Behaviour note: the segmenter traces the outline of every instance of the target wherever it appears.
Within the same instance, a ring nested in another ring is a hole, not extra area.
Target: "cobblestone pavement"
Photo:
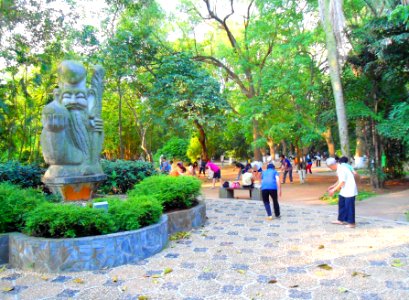
[[[393,299],[409,299],[409,224],[357,217],[357,228],[352,229],[330,223],[336,216],[334,206],[334,214],[313,209],[282,205],[282,219],[265,220],[265,211],[261,202],[245,200],[207,200],[208,224],[191,232],[190,238],[170,242],[168,247],[158,254],[135,265],[126,265],[102,271],[58,274],[41,274],[3,268],[0,273],[0,299],[59,299],[63,298],[86,299],[274,299],[360,299],[364,300]]]

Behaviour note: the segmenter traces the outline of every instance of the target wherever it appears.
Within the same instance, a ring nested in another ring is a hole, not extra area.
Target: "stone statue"
[[[95,66],[91,81],[91,88],[86,88],[86,70],[82,64],[74,61],[63,61],[58,68],[59,82],[59,87],[54,90],[54,100],[44,107],[42,116],[43,130],[41,136],[41,143],[45,161],[50,165],[43,178],[43,182],[54,191],[58,187],[61,195],[61,184],[68,184],[90,182],[95,182],[105,179],[99,160],[100,153],[102,149],[103,137],[103,122],[101,118],[103,83],[104,71],[102,67]],[[73,187],[78,190],[78,186]]]

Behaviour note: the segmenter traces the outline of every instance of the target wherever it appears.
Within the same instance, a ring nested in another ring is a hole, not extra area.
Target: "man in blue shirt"
[[[292,172],[292,166],[290,160],[283,155],[280,156],[281,160],[281,167],[284,173],[282,183],[285,183],[286,179],[287,173],[289,174],[290,183],[294,182],[293,181]]]
[[[271,210],[269,197],[271,196],[273,203],[274,211],[276,218],[280,218],[280,209],[278,201],[278,196],[282,197],[281,196],[281,187],[278,173],[275,169],[274,164],[271,163],[267,165],[267,170],[263,171],[261,177],[262,181],[261,182],[262,197],[265,208],[268,216],[267,220],[272,220],[272,214]]]

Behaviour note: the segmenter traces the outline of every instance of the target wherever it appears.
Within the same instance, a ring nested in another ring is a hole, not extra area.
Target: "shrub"
[[[188,149],[189,143],[187,140],[174,137],[174,138],[170,139],[162,148],[157,151],[154,157],[154,161],[159,161],[159,159],[160,155],[164,155],[170,162],[170,160],[174,160],[189,161],[189,159],[186,154]]]
[[[145,178],[158,173],[154,168],[152,163],[140,161],[133,161],[117,160],[115,161],[101,160],[101,164],[104,172],[107,176],[107,180],[101,184],[99,189],[102,193],[121,194],[126,193],[130,189],[137,183],[141,181]]]
[[[40,192],[31,188],[27,189],[21,189],[21,187],[5,182],[0,183],[0,232],[4,232],[21,231],[24,225],[24,217],[26,213],[32,210],[40,204],[46,201],[44,195]]]
[[[144,196],[132,197],[127,200],[113,199],[108,200],[109,206],[109,211],[108,211],[116,225],[118,231],[136,230],[141,227],[147,226],[158,222],[162,214],[162,207],[159,201],[152,197]]]
[[[130,198],[145,195],[153,196],[161,202],[165,212],[175,209],[184,209],[192,207],[194,205],[196,197],[200,194],[201,186],[201,181],[195,177],[185,176],[174,177],[163,175],[155,176],[147,178],[137,185],[128,194]]]
[[[20,186],[24,188],[43,188],[43,184],[41,181],[41,176],[43,176],[46,170],[37,164],[31,164],[23,165],[16,161],[8,161],[8,162],[0,164],[0,182],[7,181]]]
[[[115,232],[116,228],[114,223],[107,212],[100,210],[93,209],[88,207],[83,207],[71,204],[65,204],[43,203],[26,215],[24,232],[30,235],[51,238],[70,238],[105,234]]]

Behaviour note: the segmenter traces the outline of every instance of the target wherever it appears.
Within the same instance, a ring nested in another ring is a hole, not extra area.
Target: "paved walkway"
[[[351,229],[338,225],[331,225],[330,221],[336,218],[336,214],[315,208],[298,207],[293,205],[282,205],[282,219],[267,221],[262,203],[258,201],[217,199],[207,201],[208,225],[193,231],[189,239],[170,242],[168,247],[160,253],[135,265],[127,265],[103,271],[60,274],[39,274],[10,269],[0,270],[0,299],[59,299],[63,298],[86,299],[243,299],[330,299],[395,300],[409,299],[409,223],[377,220],[357,217],[357,228]]]

